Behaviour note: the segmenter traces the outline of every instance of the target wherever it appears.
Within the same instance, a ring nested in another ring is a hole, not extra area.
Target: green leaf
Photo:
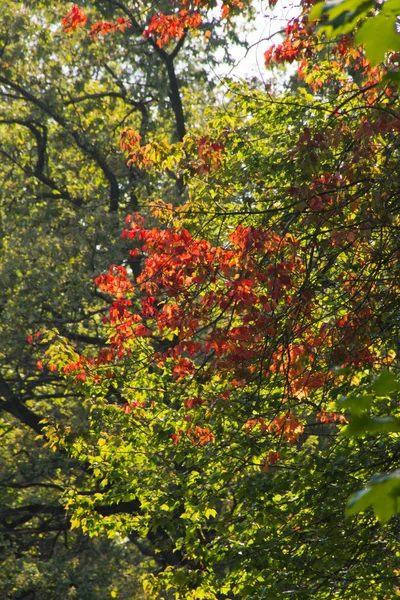
[[[347,504],[346,511],[346,516],[351,516],[364,511],[371,505],[375,513],[382,524],[386,523],[396,514],[400,511],[400,469],[388,474],[382,474],[373,476],[368,484],[364,489],[357,492],[351,496]]]
[[[319,2],[313,6],[310,12],[309,17],[310,21],[317,20],[321,18],[325,4],[324,2]]]
[[[356,396],[351,395],[341,398],[338,402],[338,406],[340,410],[347,409],[351,409],[353,413],[358,413],[363,412],[368,409],[371,405],[375,397],[373,394],[362,394],[364,395]]]
[[[390,50],[395,51],[400,49],[400,37],[396,31],[396,15],[383,14],[383,10],[378,16],[367,20],[357,33],[355,39],[355,43],[364,45],[366,55],[372,64],[378,64],[383,61],[386,53]]]
[[[382,433],[400,432],[400,418],[389,416],[379,417],[370,417],[364,414],[354,416],[349,424],[341,432],[347,437],[363,437],[364,435]]]
[[[384,76],[382,81],[387,84],[389,85],[391,84],[395,84],[396,86],[400,87],[400,72],[396,71],[388,71],[388,73]]]
[[[397,380],[393,373],[389,371],[383,371],[371,387],[371,390],[375,392],[379,396],[386,396],[400,389],[400,384]]]

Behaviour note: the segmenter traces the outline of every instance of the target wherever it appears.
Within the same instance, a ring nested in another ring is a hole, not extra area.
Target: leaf
[[[346,516],[351,516],[364,511],[371,505],[375,513],[382,524],[386,523],[396,514],[400,511],[400,469],[388,474],[384,474],[374,475],[364,489],[357,492],[352,495],[349,500],[345,512]]]
[[[371,405],[375,397],[373,394],[365,394],[356,396],[350,395],[339,399],[338,404],[341,411],[345,408],[351,409],[353,413],[358,413],[363,412],[368,409]]]
[[[349,425],[342,430],[343,435],[347,437],[362,437],[368,434],[370,434],[400,432],[400,418],[390,416],[378,417],[370,417],[367,415],[363,414],[354,416]]]
[[[310,21],[317,20],[321,18],[325,4],[324,2],[320,2],[316,4],[312,7],[312,8],[309,15]]]
[[[364,45],[366,55],[372,64],[378,64],[383,61],[386,53],[390,50],[395,51],[400,50],[400,37],[396,31],[396,15],[386,15],[382,12],[378,16],[367,20],[357,33],[355,39],[356,44]]]
[[[371,387],[371,390],[375,392],[379,396],[386,396],[400,389],[400,384],[397,380],[393,373],[389,371],[383,371]]]
[[[382,81],[387,84],[390,85],[390,84],[394,84],[399,87],[400,87],[400,72],[396,71],[388,71],[388,73],[383,77]]]

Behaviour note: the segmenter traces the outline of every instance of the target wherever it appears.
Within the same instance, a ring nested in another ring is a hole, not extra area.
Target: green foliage
[[[390,371],[383,371],[362,393],[340,399],[338,403],[341,407],[348,408],[353,412],[349,424],[343,429],[342,434],[347,437],[354,438],[360,437],[365,438],[371,435],[386,434],[384,438],[388,444],[391,437],[396,442],[400,428],[400,417],[392,415],[374,416],[376,412],[382,413],[390,409],[398,414],[398,392],[400,385],[395,375]],[[364,511],[372,506],[375,514],[383,525],[400,512],[400,490],[399,471],[396,470],[388,474],[374,474],[365,488],[353,494],[348,501],[346,509],[346,515],[351,516]]]
[[[319,2],[312,9],[310,13],[310,19],[315,20],[322,19],[318,30],[329,38],[337,38],[344,35],[355,34],[354,40],[355,44],[364,46],[366,56],[371,63],[375,65],[383,62],[388,52],[396,52],[400,50],[400,39],[397,30],[400,7],[399,0],[387,0],[378,6],[370,0],[345,0],[337,2]]]
[[[400,512],[400,471],[396,470],[388,474],[378,475],[374,475],[366,487],[362,490],[353,494],[347,504],[346,513],[348,517],[364,511],[371,506],[382,524],[386,523],[394,516]]]

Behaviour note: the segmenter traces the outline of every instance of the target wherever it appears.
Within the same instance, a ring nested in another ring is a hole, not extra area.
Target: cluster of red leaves
[[[129,153],[127,162],[127,166],[134,164],[141,169],[149,169],[153,167],[158,167],[168,152],[169,149],[167,145],[153,141],[146,144],[141,144],[142,137],[131,128],[125,128],[120,135],[120,146],[123,151]],[[160,209],[160,207],[166,208],[166,204],[162,200],[158,200],[151,203],[150,205]]]
[[[280,44],[271,46],[264,54],[265,63],[268,68],[273,63],[279,64],[287,62],[290,63],[303,58],[311,58],[315,46],[315,42],[312,36],[313,26],[308,23],[307,17],[303,16],[292,19],[287,25],[285,31],[285,40]]]
[[[74,374],[74,382],[83,381],[87,381],[87,372],[86,370],[88,366],[88,362],[85,357],[81,356],[76,362],[72,362],[68,364],[63,367],[63,371],[65,375]]]
[[[83,12],[81,8],[74,4],[71,9],[67,14],[62,20],[62,25],[65,32],[75,31],[79,26],[85,26],[87,20],[87,16]]]
[[[257,361],[270,345],[269,361],[264,370],[265,377],[280,373],[287,383],[288,394],[303,398],[311,390],[324,386],[332,375],[330,371],[318,369],[324,355],[327,362],[344,366],[371,363],[375,358],[369,347],[369,323],[372,313],[366,308],[355,316],[350,312],[334,323],[323,323],[318,332],[310,331],[307,324],[312,322],[313,294],[297,285],[305,268],[299,256],[297,242],[290,236],[283,237],[261,228],[238,226],[229,236],[231,247],[214,247],[206,240],[196,240],[185,230],[165,229],[144,229],[143,217],[136,215],[128,217],[129,228],[122,233],[125,238],[140,241],[146,259],[144,268],[137,281],[143,295],[141,314],[132,313],[130,300],[122,297],[133,289],[125,268],[115,269],[95,280],[100,289],[117,297],[110,310],[110,322],[115,326],[111,346],[121,358],[124,352],[124,342],[132,336],[144,337],[178,331],[179,339],[173,348],[156,357],[161,362],[168,357],[174,361],[173,375],[177,380],[193,376],[196,371],[194,360],[199,355],[213,355],[212,369],[229,372],[238,386],[258,369]],[[286,315],[284,327],[300,341],[276,347],[275,339],[282,329],[282,315]],[[197,336],[215,317],[222,325],[209,329],[206,335]],[[350,285],[349,295],[354,294]]]
[[[206,136],[202,136],[197,140],[198,150],[198,160],[194,166],[195,170],[201,175],[206,174],[212,171],[216,171],[221,166],[223,158],[224,146],[223,142],[213,142]]]
[[[110,32],[113,32],[117,30],[124,32],[126,27],[131,27],[131,23],[127,17],[119,17],[115,23],[99,21],[92,26],[88,35],[96,39],[100,35],[105,35]],[[87,21],[87,17],[79,6],[73,5],[70,12],[62,19],[62,25],[65,32],[75,31],[80,26],[85,26]]]
[[[190,441],[192,446],[198,445],[203,446],[214,441],[215,437],[208,427],[202,427],[197,425],[193,427],[190,425],[186,432],[181,429],[179,429],[177,433],[172,434],[171,438],[174,445],[178,444],[182,436],[183,435],[188,437]]]
[[[156,44],[160,49],[167,45],[172,39],[182,38],[188,30],[198,28],[203,21],[203,18],[199,11],[201,8],[209,8],[213,3],[208,0],[180,0],[181,10],[176,14],[165,15],[161,12],[152,16],[149,24],[143,32],[144,39],[154,39]],[[124,32],[126,27],[130,27],[133,25],[127,17],[120,17],[114,22],[110,22],[100,21],[93,24],[88,34],[95,39],[100,35],[104,35],[118,30]],[[62,20],[63,28],[65,32],[75,31],[80,26],[85,26],[87,21],[87,17],[79,6],[74,4],[71,9]],[[229,17],[232,11],[242,10],[244,6],[242,0],[230,0],[221,5],[221,19]],[[274,6],[277,0],[270,0],[270,5]]]
[[[130,402],[125,404],[123,408],[123,412],[126,414],[130,414],[134,417],[144,417],[145,415],[145,404],[144,402],[136,401],[132,401]]]
[[[189,12],[185,9],[180,10],[178,15],[165,15],[161,12],[153,16],[148,26],[143,33],[143,36],[147,39],[151,38],[155,40],[158,47],[161,48],[169,43],[171,39],[178,38],[182,38],[185,34],[186,30],[197,28],[202,22],[202,16],[197,11]]]
[[[272,465],[276,464],[282,457],[280,453],[278,452],[269,452],[268,454],[263,461],[261,468],[262,472],[266,472],[269,470],[269,466]]]
[[[270,373],[279,373],[286,381],[288,395],[300,398],[306,397],[311,390],[321,388],[329,381],[332,376],[330,372],[322,370],[321,352],[322,338],[309,332],[295,328],[297,333],[303,338],[301,342],[292,343],[280,346],[273,354],[269,368]]]
[[[281,44],[272,45],[264,54],[266,68],[274,64],[291,63],[295,61],[300,61],[298,72],[298,80],[304,80],[316,92],[328,82],[335,80],[339,72],[356,71],[367,81],[370,87],[364,98],[371,104],[377,99],[377,91],[371,84],[380,82],[385,71],[378,67],[372,67],[366,58],[362,48],[354,45],[354,40],[351,35],[342,36],[330,50],[330,69],[323,68],[315,58],[321,50],[324,42],[315,35],[316,22],[310,22],[308,16],[310,7],[314,4],[314,0],[304,0],[303,5],[303,14],[291,20],[287,25],[285,31],[285,38]]]
[[[258,425],[261,433],[267,432],[272,433],[287,441],[292,445],[297,441],[299,437],[304,431],[304,427],[300,419],[293,415],[294,414],[290,411],[284,414],[279,417],[275,417],[271,423],[267,425],[263,417],[256,417],[258,418],[248,420],[245,425],[246,434],[248,434]]]
[[[95,279],[95,283],[98,288],[118,299],[122,299],[126,294],[133,291],[133,286],[128,276],[126,269],[122,266],[111,265],[108,273],[99,276]]]
[[[322,423],[331,423],[348,424],[348,420],[342,415],[337,413],[329,412],[323,409],[321,409],[321,410],[316,416],[316,421]]]
[[[372,314],[369,308],[347,313],[335,321],[321,324],[319,331],[310,328],[315,301],[312,292],[301,285],[305,268],[300,257],[299,244],[291,235],[279,235],[264,228],[239,226],[229,234],[229,242],[220,247],[211,245],[207,240],[195,239],[184,229],[145,229],[143,216],[130,214],[126,220],[128,227],[123,233],[124,238],[138,241],[146,258],[144,268],[137,281],[143,295],[140,312],[132,311],[132,302],[126,295],[132,293],[133,285],[125,268],[112,266],[109,272],[96,278],[97,287],[116,298],[111,307],[108,321],[113,327],[110,350],[99,355],[96,365],[111,363],[129,354],[129,340],[135,337],[150,337],[178,332],[178,340],[166,351],[153,354],[156,364],[163,366],[167,360],[172,362],[172,376],[178,381],[196,376],[198,357],[212,357],[207,370],[228,374],[232,386],[242,387],[257,373],[266,377],[279,376],[285,383],[288,397],[304,398],[313,390],[325,386],[333,376],[327,365],[356,366],[373,363],[376,357],[371,348],[370,322]],[[302,422],[289,411],[268,425],[262,417],[246,422],[247,431],[258,425],[261,431],[274,433],[293,444],[302,432]],[[359,282],[355,274],[353,283],[350,274],[346,272],[342,287],[356,307]],[[323,134],[318,138],[307,129],[300,135],[299,148],[326,143]],[[327,190],[338,185],[335,175],[327,173],[318,176],[314,183]],[[126,146],[135,147],[141,140],[127,133],[124,139]],[[282,339],[282,327],[295,341],[278,345],[275,339]],[[330,201],[325,201],[323,207],[310,206],[310,211],[331,210]],[[186,408],[200,406],[200,400],[189,399]],[[352,239],[346,242],[355,247],[362,242]],[[266,356],[265,364],[260,364],[259,356]],[[390,129],[385,120],[379,127]],[[331,242],[334,247],[339,241],[333,237]],[[213,321],[221,325],[209,327]],[[312,183],[309,192],[315,194]]]
[[[349,51],[350,50],[353,43],[353,37],[349,35],[345,35],[340,38],[337,43],[335,48],[333,48],[333,52],[338,54],[342,56],[345,56]]]
[[[28,343],[32,345],[36,338],[36,340],[40,338],[41,334],[41,332],[36,332],[36,334],[33,334],[29,335],[27,339]]]
[[[215,367],[237,370],[239,364],[251,370],[254,357],[260,353],[266,342],[265,336],[275,334],[273,313],[279,301],[288,296],[296,272],[301,272],[304,268],[296,254],[296,245],[293,239],[285,239],[266,230],[240,226],[230,235],[231,248],[213,247],[207,240],[194,240],[186,230],[144,230],[142,216],[136,215],[128,219],[130,227],[122,233],[125,238],[139,240],[143,245],[142,252],[147,256],[144,269],[137,281],[143,294],[141,314],[131,314],[129,300],[123,299],[123,295],[132,289],[125,270],[112,268],[110,272],[97,278],[96,283],[104,291],[118,298],[111,308],[110,321],[115,327],[111,346],[119,353],[124,352],[124,341],[130,336],[150,336],[153,329],[161,335],[179,329],[179,344],[168,351],[167,355],[175,361],[173,376],[178,379],[195,374],[193,358],[201,352],[216,355]],[[213,314],[229,315],[233,312],[243,323],[212,330],[200,340],[196,338],[197,332],[209,322]],[[267,259],[284,251],[293,256],[267,265]],[[261,254],[265,264],[258,262]]]
[[[186,408],[191,409],[195,407],[198,407],[207,404],[207,401],[197,397],[198,398],[190,398],[186,400],[185,400],[184,404]]]
[[[141,138],[140,134],[136,133],[132,128],[126,127],[120,133],[120,145],[121,149],[125,152],[129,152],[130,153],[137,150],[140,146]]]
[[[105,22],[101,21],[94,24],[89,32],[89,36],[93,37],[95,39],[100,35],[105,35],[111,32],[115,32],[117,30],[124,32],[127,27],[132,27],[131,23],[128,18],[123,17],[119,17],[115,23],[109,22]]]
[[[292,445],[298,440],[300,436],[304,431],[304,426],[301,421],[290,411],[284,414],[279,417],[275,417],[273,421],[269,427],[269,431],[275,433],[276,435],[285,439]]]

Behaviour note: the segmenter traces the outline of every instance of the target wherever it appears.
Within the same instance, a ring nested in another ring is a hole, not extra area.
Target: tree
[[[186,196],[179,175],[168,169],[156,180],[151,173],[132,164],[128,167],[118,143],[120,131],[128,125],[140,133],[143,145],[155,138],[166,153],[171,142],[181,139],[185,132],[201,125],[198,121],[206,98],[212,96],[212,80],[204,65],[212,64],[217,47],[223,48],[220,25],[214,20],[199,28],[202,33],[195,38],[187,31],[182,38],[173,38],[169,46],[160,47],[154,37],[142,35],[154,15],[171,4],[161,2],[153,7],[122,2],[80,3],[91,25],[84,29],[80,24],[74,32],[64,32],[62,21],[70,10],[63,2],[44,3],[38,0],[30,2],[2,2],[0,83],[1,105],[1,288],[0,292],[2,348],[0,354],[0,394],[2,455],[0,527],[3,564],[0,595],[15,598],[65,598],[68,590],[83,598],[101,597],[117,588],[120,597],[132,598],[137,583],[125,584],[122,574],[140,573],[139,560],[154,561],[148,548],[141,548],[151,556],[147,559],[134,547],[111,540],[91,541],[85,533],[70,531],[70,519],[63,506],[64,494],[76,486],[80,491],[92,482],[88,465],[43,446],[43,417],[61,426],[81,427],[86,432],[87,416],[79,389],[69,391],[59,372],[38,370],[40,332],[55,329],[69,342],[74,341],[81,353],[104,346],[101,317],[108,312],[109,298],[95,289],[92,278],[110,264],[125,261],[128,244],[118,238],[124,213],[139,209],[161,195],[176,205]],[[88,36],[91,26],[101,22],[119,22],[118,33],[106,35],[105,26]],[[111,388],[108,401],[118,404],[120,396]],[[90,578],[86,577],[89,562],[99,565]],[[229,36],[235,38],[234,20],[230,19]],[[139,262],[129,258],[131,268],[139,272]],[[101,551],[102,560],[92,560]],[[68,574],[62,583],[60,573]]]
[[[77,460],[89,462],[93,494],[71,488],[66,503],[74,527],[97,534],[137,536],[139,543],[150,544],[162,558],[157,576],[149,574],[145,580],[146,595],[156,598],[377,598],[390,598],[399,591],[398,517],[383,529],[365,501],[358,505],[364,512],[354,518],[344,519],[345,502],[378,470],[389,471],[397,466],[398,446],[398,181],[396,175],[399,167],[397,89],[382,81],[383,71],[371,65],[348,39],[331,45],[313,35],[305,17],[289,23],[284,42],[266,52],[266,63],[299,60],[301,85],[295,95],[260,92],[242,84],[230,84],[230,95],[223,107],[215,110],[201,136],[187,136],[175,146],[176,172],[182,174],[187,194],[187,203],[175,207],[167,198],[152,205],[149,227],[141,210],[128,216],[123,238],[131,242],[131,256],[141,257],[143,268],[138,278],[124,265],[114,266],[96,278],[97,289],[113,300],[103,329],[109,343],[99,352],[81,354],[58,338],[46,351],[47,366],[67,373],[71,390],[80,389],[87,402],[87,428],[59,427],[48,421],[44,430],[51,446]],[[135,130],[125,134],[129,162],[144,168],[151,144],[139,149]],[[389,507],[376,503],[383,522],[396,513],[396,489],[391,485]],[[108,401],[110,386],[121,399],[121,408]]]

